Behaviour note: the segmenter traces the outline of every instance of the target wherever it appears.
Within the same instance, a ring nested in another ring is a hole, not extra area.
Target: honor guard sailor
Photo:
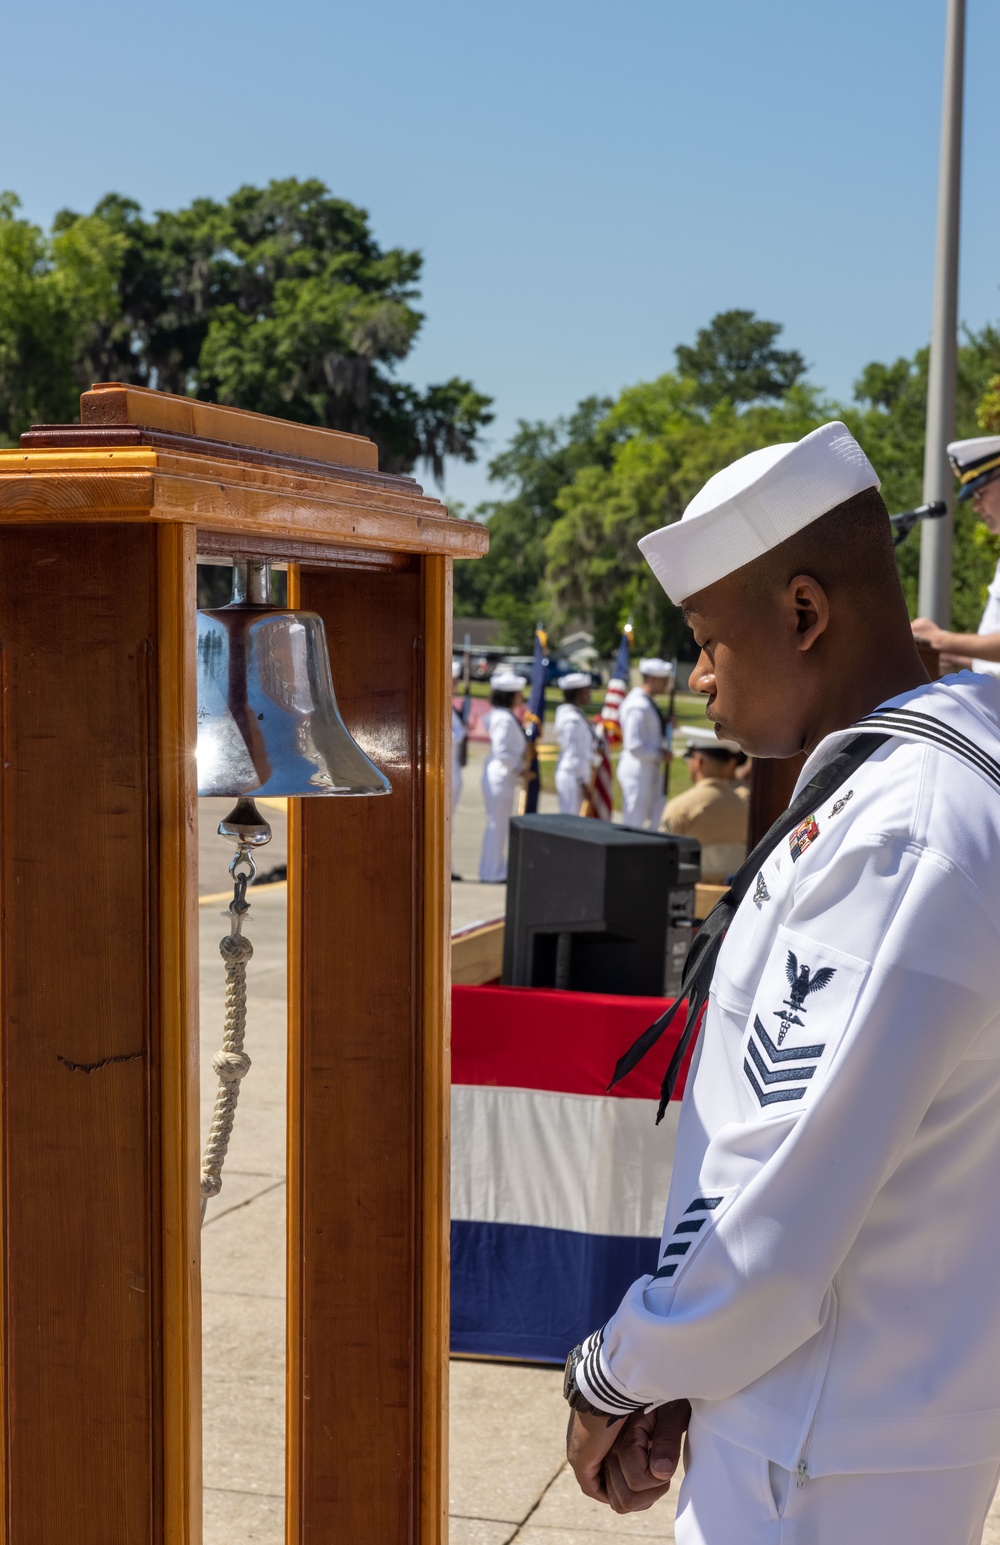
[[[499,670],[490,679],[492,707],[484,722],[490,738],[490,750],[484,763],[482,785],[486,817],[478,876],[481,882],[502,883],[507,879],[507,842],[520,776],[524,768],[527,746],[526,738],[513,710],[522,703],[526,679],[509,670]]]
[[[619,712],[622,736],[622,751],[618,762],[617,777],[621,789],[623,808],[622,820],[625,825],[656,830],[663,807],[667,722],[653,699],[666,692],[673,679],[674,667],[666,660],[646,657],[638,662],[643,684],[632,689],[623,700]]]
[[[596,733],[584,710],[590,699],[591,677],[587,672],[572,672],[558,680],[557,684],[564,694],[564,701],[556,710],[554,728],[561,752],[554,773],[560,813],[579,815],[588,789],[594,765],[599,753]]]
[[[833,422],[797,442],[756,451],[714,476],[677,521],[639,543],[658,580],[683,609],[700,653],[691,680],[720,736],[758,757],[808,753],[791,806],[744,864],[694,940],[683,993],[692,1010],[677,1052],[693,1034],[708,994],[682,1107],[658,1262],[567,1361],[568,1453],[583,1490],[622,1513],[649,1506],[666,1490],[687,1421],[689,1444],[675,1527],[678,1545],[966,1545],[977,1543],[1000,1469],[1000,910],[1000,682],[968,671],[931,684],[915,652],[876,473],[847,428]],[[616,1077],[652,1046],[670,1011],[620,1060]]]
[[[1000,562],[988,588],[986,604],[977,635],[960,634],[944,630],[928,618],[917,618],[912,625],[914,634],[942,653],[942,665],[946,668],[968,667],[978,672],[1000,675]],[[950,442],[947,452],[959,484],[958,502],[971,500],[975,512],[993,535],[1000,534],[1000,436],[995,435]]]

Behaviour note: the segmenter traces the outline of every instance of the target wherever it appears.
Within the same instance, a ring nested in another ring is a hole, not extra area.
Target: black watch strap
[[[565,1363],[563,1393],[571,1409],[584,1413],[602,1417],[608,1420],[609,1426],[622,1417],[613,1415],[590,1402],[579,1388],[576,1378],[576,1373],[583,1356],[583,1345],[579,1344],[569,1352]]]

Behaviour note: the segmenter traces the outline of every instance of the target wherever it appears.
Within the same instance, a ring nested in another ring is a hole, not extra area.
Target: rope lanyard
[[[241,932],[250,906],[245,896],[248,884],[256,876],[256,866],[247,846],[241,843],[229,867],[234,879],[234,896],[229,905],[231,931],[220,940],[219,950],[225,964],[226,986],[226,1005],[222,1048],[213,1055],[212,1066],[219,1080],[211,1124],[202,1161],[200,1186],[202,1223],[209,1198],[219,1194],[222,1186],[222,1171],[233,1129],[241,1082],[251,1067],[251,1061],[244,1050],[247,1008],[246,1001],[246,967],[253,954],[253,945]]]

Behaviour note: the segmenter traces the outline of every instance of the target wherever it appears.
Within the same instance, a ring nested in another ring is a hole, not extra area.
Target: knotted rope
[[[225,964],[226,982],[226,1009],[222,1048],[213,1056],[212,1067],[219,1080],[211,1123],[202,1160],[200,1186],[202,1223],[209,1198],[220,1193],[222,1185],[222,1171],[233,1129],[241,1082],[251,1067],[251,1060],[244,1050],[247,1011],[246,992],[246,967],[253,954],[253,945],[241,932],[243,920],[249,908],[246,898],[247,883],[255,871],[252,858],[242,848],[230,868],[234,875],[234,899],[229,908],[232,920],[231,932],[220,940],[219,950]],[[236,873],[236,865],[242,863],[248,867],[249,873]]]

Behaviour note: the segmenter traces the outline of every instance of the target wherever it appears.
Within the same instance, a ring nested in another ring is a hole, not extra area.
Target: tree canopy
[[[79,392],[100,378],[125,381],[368,436],[377,441],[384,470],[409,471],[421,460],[441,478],[446,455],[474,461],[479,430],[491,420],[490,400],[459,376],[421,391],[396,376],[424,320],[416,305],[422,262],[420,252],[377,245],[364,210],[332,196],[319,180],[284,179],[262,188],[243,186],[227,200],[195,199],[187,208],[145,216],[137,203],[116,193],[103,198],[89,216],[63,210],[48,234],[21,217],[13,194],[0,197],[0,434],[10,444],[31,422],[75,419]]]
[[[509,497],[481,507],[477,514],[490,522],[491,552],[476,565],[458,565],[456,607],[504,619],[509,641],[526,648],[537,616],[557,630],[583,626],[594,632],[600,651],[613,653],[623,621],[632,614],[641,649],[672,654],[687,646],[686,630],[636,549],[640,535],[679,518],[685,506],[710,475],[740,456],[765,445],[799,438],[830,418],[843,418],[857,435],[879,472],[891,512],[921,503],[928,350],[889,365],[872,362],[859,375],[853,403],[840,405],[806,382],[802,355],[775,347],[782,328],[743,310],[721,313],[699,332],[694,345],[677,348],[677,370],[623,391],[617,400],[587,399],[573,416],[550,425],[521,423],[508,449],[490,465],[490,477],[508,486]],[[1000,546],[963,504],[956,517],[953,620],[961,629],[976,628]],[[1000,369],[1000,331],[990,327],[966,335],[959,350],[958,435],[975,434],[982,396]],[[900,571],[911,609],[915,612],[920,529],[899,548]],[[1000,415],[1000,376],[994,384],[994,410]]]

